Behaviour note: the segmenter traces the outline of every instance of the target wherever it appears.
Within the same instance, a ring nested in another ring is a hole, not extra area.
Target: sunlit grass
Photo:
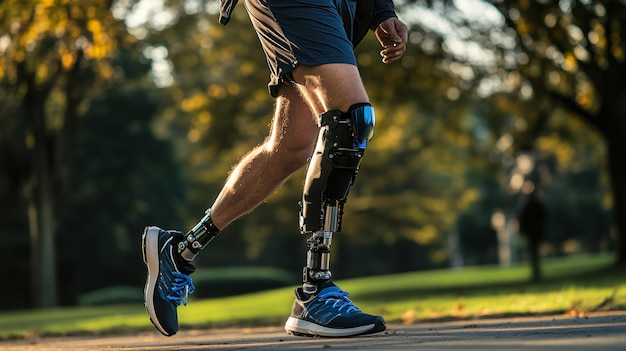
[[[597,309],[626,309],[626,275],[603,269],[612,263],[613,255],[587,255],[560,259],[544,260],[545,281],[538,283],[528,282],[529,270],[526,266],[503,268],[494,266],[469,268],[454,270],[439,270],[354,279],[336,282],[345,290],[350,292],[352,300],[362,309],[368,312],[382,314],[388,322],[416,322],[430,320],[525,314],[539,314],[590,311]],[[43,310],[34,310],[0,313],[0,338],[23,337],[44,334],[68,334],[98,332],[133,332],[152,328],[142,304],[95,307],[73,307]],[[293,298],[292,288],[281,288],[268,291],[224,298],[204,299],[191,299],[188,306],[179,308],[180,328],[264,325],[281,325],[289,314]]]

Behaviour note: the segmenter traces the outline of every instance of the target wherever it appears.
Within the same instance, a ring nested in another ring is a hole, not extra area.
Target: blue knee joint
[[[353,127],[353,135],[358,147],[365,150],[368,141],[372,138],[375,125],[375,115],[373,107],[369,104],[360,104],[352,105],[348,112],[352,121]]]

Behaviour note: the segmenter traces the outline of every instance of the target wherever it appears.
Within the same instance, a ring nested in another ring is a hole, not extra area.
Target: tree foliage
[[[63,182],[62,172],[64,140],[66,135],[73,132],[82,102],[93,92],[97,82],[113,78],[116,72],[108,60],[125,41],[126,32],[120,22],[114,19],[110,10],[111,2],[77,1],[49,1],[4,1],[0,7],[0,27],[3,34],[0,38],[0,77],[4,92],[1,98],[9,103],[3,104],[2,120],[9,119],[12,114],[23,117],[23,123],[8,122],[6,134],[13,136],[21,132],[25,141],[25,153],[30,161],[23,178],[17,186],[26,186],[29,230],[31,238],[31,282],[34,304],[52,306],[56,304],[56,264],[55,233],[57,229]]]
[[[139,237],[144,224],[183,229],[194,225],[221,187],[232,165],[268,134],[273,102],[266,89],[268,75],[265,58],[242,5],[236,10],[229,26],[219,26],[214,1],[50,1],[6,1],[0,4],[0,156],[0,210],[2,259],[19,268],[37,294],[31,302],[20,301],[21,306],[54,305],[57,290],[63,304],[73,304],[79,294],[110,285],[143,285]],[[363,79],[378,117],[376,130],[345,208],[343,229],[333,242],[333,272],[337,278],[465,264],[495,263],[498,244],[491,215],[502,208],[513,217],[523,205],[530,173],[522,172],[525,159],[548,170],[549,179],[542,196],[549,211],[548,254],[585,250],[605,250],[612,244],[608,224],[609,208],[620,218],[619,165],[609,162],[614,196],[607,196],[606,150],[613,161],[621,141],[613,139],[622,126],[619,80],[622,62],[621,22],[612,18],[622,15],[624,6],[605,2],[491,1],[492,20],[467,16],[462,2],[432,1],[397,2],[400,14],[410,25],[409,49],[401,61],[386,66],[380,62],[378,41],[370,34],[355,51]],[[306,239],[298,234],[298,214],[305,169],[296,173],[265,204],[232,225],[198,259],[198,265],[271,265],[298,272],[305,262]],[[139,13],[145,14],[144,22],[131,19]],[[53,285],[57,275],[64,286]]]
[[[626,224],[624,220],[626,211],[626,187],[623,181],[626,176],[626,168],[621,160],[621,154],[626,148],[622,136],[626,129],[626,123],[623,116],[625,110],[624,95],[626,91],[621,81],[626,74],[625,47],[626,28],[622,25],[626,19],[626,5],[619,1],[579,1],[557,2],[519,1],[513,2],[493,1],[494,6],[499,10],[518,44],[512,54],[517,58],[515,68],[522,76],[521,84],[527,83],[532,89],[534,100],[539,106],[536,123],[545,125],[547,117],[557,115],[560,109],[585,121],[587,125],[595,127],[604,138],[607,151],[607,165],[611,180],[613,199],[613,207],[617,237],[618,264],[626,262]]]

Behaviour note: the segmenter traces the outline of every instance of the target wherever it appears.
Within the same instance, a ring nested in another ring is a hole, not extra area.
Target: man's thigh
[[[293,78],[302,95],[309,103],[318,115],[329,110],[337,109],[346,112],[352,104],[361,103],[365,103],[370,102],[362,82],[358,69],[355,65],[334,63],[314,66],[299,65],[293,72]]]

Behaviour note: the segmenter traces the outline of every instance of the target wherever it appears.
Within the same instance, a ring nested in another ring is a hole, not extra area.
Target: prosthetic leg
[[[307,264],[303,271],[303,291],[309,293],[314,293],[318,286],[331,279],[330,262],[330,250],[333,233],[341,231],[341,223],[344,205],[347,199],[349,189],[355,180],[367,143],[372,138],[375,121],[374,109],[366,103],[352,105],[346,113],[336,110],[327,111],[320,116],[320,129],[315,149],[307,171],[300,216],[300,233],[310,235],[308,241]]]

